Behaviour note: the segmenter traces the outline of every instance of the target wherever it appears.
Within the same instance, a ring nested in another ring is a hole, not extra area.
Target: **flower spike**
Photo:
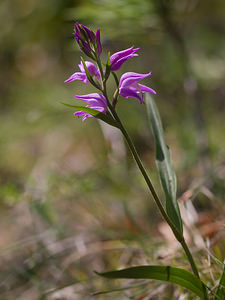
[[[98,67],[93,63],[89,61],[85,61],[81,56],[81,61],[79,65],[80,72],[76,72],[69,77],[65,82],[69,82],[79,80],[86,84],[89,82],[96,88],[102,92],[102,94],[95,93],[84,95],[75,95],[76,98],[87,103],[86,108],[77,107],[80,111],[75,112],[74,115],[81,116],[83,121],[89,117],[96,117],[112,125],[117,127],[115,119],[113,118],[112,110],[116,106],[118,95],[120,95],[126,98],[134,97],[138,99],[141,104],[144,103],[143,94],[147,92],[155,94],[157,93],[149,87],[139,83],[143,79],[150,76],[151,72],[145,74],[141,74],[132,72],[128,72],[122,75],[119,82],[115,72],[118,71],[126,61],[138,55],[136,52],[141,48],[135,48],[132,45],[130,48],[117,52],[110,56],[108,52],[108,58],[104,70],[100,59],[100,55],[102,52],[102,46],[100,36],[100,29],[97,29],[96,33],[84,25],[76,22],[74,26],[74,36],[81,50],[94,60],[98,66]],[[117,87],[116,91],[115,91],[109,111],[107,111],[109,103],[109,99],[106,96],[106,82],[110,74],[111,72],[115,79]]]

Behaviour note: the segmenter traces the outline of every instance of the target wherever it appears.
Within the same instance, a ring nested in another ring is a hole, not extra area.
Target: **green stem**
[[[144,167],[137,152],[133,143],[129,135],[123,125],[116,112],[110,103],[110,109],[114,117],[119,124],[121,132],[122,132],[127,142],[135,160],[146,182],[155,201],[161,213],[166,221],[172,229],[176,237],[179,241],[183,238],[179,232],[176,228],[171,220],[168,216],[158,196]]]
[[[122,122],[116,112],[115,109],[109,100],[107,95],[106,84],[106,83],[103,78],[103,94],[107,100],[108,106],[110,111],[115,119],[118,123],[120,129],[126,140],[134,158],[139,168],[139,169],[143,176],[156,204],[158,207],[163,217],[168,224],[172,230],[176,238],[181,245],[186,254],[193,272],[198,278],[200,278],[198,270],[192,255],[187,245],[183,236],[177,229],[166,212],[159,198],[149,177],[143,165],[134,145],[128,133],[122,123]],[[209,299],[208,296],[205,286],[203,284],[203,290],[205,298],[207,300]],[[101,63],[100,61],[97,61],[100,71],[101,74],[103,74]]]
[[[191,266],[194,274],[198,277],[199,277],[199,275],[197,267],[195,263],[192,255],[186,243],[185,239],[184,239],[180,241],[180,243],[182,246],[190,263]]]
[[[183,236],[177,229],[167,214],[159,198],[145,169],[142,163],[133,143],[129,135],[123,125],[116,112],[112,106],[111,107],[111,103],[109,106],[113,116],[118,122],[120,126],[121,131],[123,134],[127,142],[135,160],[143,176],[156,203],[162,215],[172,230],[176,238],[181,245],[186,254],[193,272],[198,278],[200,278],[198,270],[192,255],[187,245]],[[208,295],[205,286],[203,285],[202,287],[204,294],[205,299],[208,300]],[[107,94],[104,95],[107,97]]]
[[[112,113],[112,114],[119,124],[120,125],[120,129],[124,136],[127,142],[135,160],[146,182],[153,197],[162,215],[172,230],[176,238],[181,245],[188,259],[193,272],[198,278],[200,278],[198,270],[192,255],[187,245],[183,236],[177,229],[167,214],[160,200],[146,171],[142,163],[133,143],[129,135],[123,125],[112,105],[110,104],[109,106]],[[202,287],[204,294],[205,299],[208,300],[208,295],[205,286],[203,285]],[[107,94],[104,95],[107,97]]]
[[[114,73],[116,72],[111,71],[112,76],[113,75],[117,88],[119,87],[119,81],[116,74]]]

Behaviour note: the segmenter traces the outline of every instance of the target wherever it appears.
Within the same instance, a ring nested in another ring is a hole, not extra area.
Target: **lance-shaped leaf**
[[[112,74],[116,83],[117,89],[119,86],[119,81],[115,72],[111,71]]]
[[[160,266],[154,265],[152,266],[141,266],[133,267],[116,271],[113,271],[101,273],[95,272],[99,275],[108,278],[112,278],[116,279],[120,278],[135,279],[151,279],[164,281],[174,283],[186,288],[201,298],[199,299],[205,299],[203,291],[205,287],[199,278],[188,271],[184,269],[167,266]]]
[[[62,102],[60,103],[66,106],[71,107],[79,111],[81,111],[80,110],[90,114],[91,115],[107,123],[112,126],[119,128],[118,124],[117,123],[112,117],[109,113],[103,114],[105,113],[100,112],[97,110],[92,109],[87,107],[82,106],[78,106],[65,103]]]
[[[81,58],[82,64],[83,64],[86,75],[90,83],[98,89],[101,90],[101,88],[96,83],[91,76],[87,67],[83,58],[82,56]]]
[[[215,300],[219,298],[219,299],[224,300],[225,298],[225,264],[224,267],[223,271],[219,284],[216,294],[215,299]]]
[[[176,175],[174,170],[172,166],[169,148],[166,144],[164,137],[163,129],[159,113],[155,103],[152,97],[148,94],[146,94],[146,102],[148,115],[149,119],[152,129],[155,140],[156,150],[156,160],[163,189],[165,194],[166,200],[166,210],[168,215],[171,219],[174,224],[181,234],[183,234],[183,230],[182,221],[179,208],[176,197],[177,187]]]
[[[106,66],[105,76],[105,80],[106,82],[110,74],[111,69],[110,56],[110,52],[108,52],[108,56]]]

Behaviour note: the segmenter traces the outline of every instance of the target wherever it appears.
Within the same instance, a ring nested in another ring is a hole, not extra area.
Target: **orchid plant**
[[[151,88],[140,83],[142,79],[150,77],[152,73],[142,74],[131,72],[124,73],[119,80],[115,71],[120,70],[124,63],[131,58],[138,56],[137,52],[140,48],[131,47],[113,54],[108,53],[107,61],[104,65],[101,61],[102,46],[100,36],[100,28],[95,33],[87,27],[76,22],[74,35],[77,43],[81,51],[89,57],[94,62],[86,61],[81,57],[81,61],[79,65],[79,71],[74,73],[65,81],[66,83],[78,80],[86,84],[91,84],[99,92],[83,95],[75,95],[74,97],[82,101],[87,103],[87,106],[80,106],[62,103],[76,109],[75,116],[82,116],[82,122],[91,117],[99,119],[115,127],[121,131],[131,151],[139,169],[161,214],[172,230],[176,239],[181,245],[186,255],[192,269],[192,273],[187,270],[170,266],[139,266],[121,270],[99,273],[98,274],[104,277],[111,278],[146,278],[172,282],[188,289],[202,299],[209,299],[210,295],[214,295],[215,299],[224,299],[225,291],[223,287],[225,284],[225,275],[223,273],[216,292],[213,292],[200,278],[199,271],[189,248],[185,240],[183,233],[183,226],[176,194],[177,187],[176,182],[176,176],[172,166],[169,149],[165,142],[164,135],[160,118],[156,105],[153,99],[149,94],[156,95],[156,92]],[[156,146],[156,158],[159,175],[165,195],[165,204],[160,200],[148,174],[145,169],[133,143],[129,135],[117,113],[116,107],[119,95],[125,98],[135,98],[139,100],[141,104],[146,104],[151,124]],[[110,75],[113,75],[117,87],[114,93],[113,99],[110,100],[107,93],[107,81]],[[144,102],[144,94],[146,94],[146,98]]]

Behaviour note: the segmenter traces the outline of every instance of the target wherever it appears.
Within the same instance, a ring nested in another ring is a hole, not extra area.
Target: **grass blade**
[[[222,300],[224,300],[225,298],[225,264],[224,266],[223,272],[219,283],[219,284],[216,294],[217,297],[215,297],[216,300],[218,297]]]

